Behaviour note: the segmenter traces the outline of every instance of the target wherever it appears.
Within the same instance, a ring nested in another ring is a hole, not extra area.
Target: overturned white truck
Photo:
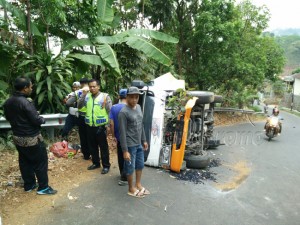
[[[178,80],[168,73],[154,80],[151,85],[146,85],[141,81],[134,80],[131,85],[138,87],[142,93],[140,97],[139,102],[142,108],[144,116],[144,126],[147,140],[149,144],[149,150],[145,154],[145,164],[150,166],[161,167],[177,172],[186,168],[203,168],[209,165],[210,159],[210,155],[204,150],[210,147],[216,147],[220,144],[218,140],[213,140],[213,125],[214,121],[213,116],[214,104],[222,101],[222,97],[214,95],[212,92],[200,91],[186,91],[190,99],[186,102],[184,112],[178,114],[175,120],[171,115],[172,109],[167,107],[168,98],[174,95],[178,89],[185,89],[185,84],[184,80]]]

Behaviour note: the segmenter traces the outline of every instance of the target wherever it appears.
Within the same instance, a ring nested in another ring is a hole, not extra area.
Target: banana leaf
[[[97,3],[97,15],[100,20],[101,21],[105,22],[110,23],[113,21],[114,17],[114,13],[112,8],[113,0],[98,0]]]
[[[133,48],[143,52],[146,56],[151,58],[164,65],[169,66],[170,66],[172,62],[171,62],[170,58],[166,56],[163,52],[143,38],[130,36],[131,37],[127,37],[126,40],[127,45]]]
[[[99,54],[103,60],[104,61],[116,72],[119,74],[121,74],[120,67],[119,69],[119,64],[115,53],[113,49],[107,44],[103,44],[96,47],[97,50]]]
[[[68,50],[73,48],[76,47],[93,46],[93,44],[89,38],[83,38],[81,39],[72,39],[65,42],[63,46],[63,50]]]
[[[76,53],[74,54],[69,54],[68,57],[72,57],[78,59],[82,61],[93,65],[97,65],[105,67],[104,66],[104,65],[102,61],[100,56],[96,55],[92,55]]]
[[[165,42],[172,43],[178,43],[178,39],[171,36],[167,34],[157,31],[146,29],[131,29],[124,32],[122,33],[127,34],[130,36],[138,36],[147,37],[153,39],[154,39]]]

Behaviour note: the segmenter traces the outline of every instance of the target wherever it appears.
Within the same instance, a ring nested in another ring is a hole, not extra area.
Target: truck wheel
[[[223,101],[223,97],[220,95],[215,95],[214,98],[214,103],[222,103]]]
[[[196,105],[202,104],[206,104],[211,103],[214,101],[214,94],[213,92],[201,91],[188,91],[187,93],[189,96],[198,97],[197,102],[196,100]]]
[[[186,93],[190,96],[197,97],[199,98],[196,101],[195,105],[200,105],[212,103],[214,100],[214,94],[213,92],[199,91],[190,91]]]
[[[209,153],[205,151],[201,151],[201,154],[199,155],[190,154],[192,155],[186,155],[184,159],[186,162],[186,166],[189,168],[199,169],[207,167],[209,164],[211,159],[210,158],[208,154]]]

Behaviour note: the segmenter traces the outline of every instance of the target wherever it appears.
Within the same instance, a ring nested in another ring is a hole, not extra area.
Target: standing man
[[[143,126],[143,116],[140,105],[139,107],[138,102],[140,93],[138,87],[130,87],[127,91],[127,96],[126,98],[127,104],[120,112],[118,117],[119,123],[120,141],[123,152],[123,156],[125,161],[124,170],[127,176],[129,189],[127,194],[130,196],[141,198],[151,193],[147,189],[142,186],[141,181],[142,171],[144,167],[144,151],[148,150],[148,145],[146,141],[145,134]],[[136,182],[134,187],[133,183],[133,176],[134,170],[136,175]]]
[[[110,167],[109,156],[109,152],[106,131],[106,127],[109,123],[109,113],[112,106],[112,102],[108,94],[100,92],[100,85],[98,80],[93,79],[89,81],[89,93],[87,90],[83,90],[83,93],[78,102],[78,108],[86,107],[86,111],[85,122],[87,126],[88,144],[90,152],[92,156],[92,160],[93,164],[86,169],[93,170],[100,167],[99,147],[100,147],[101,159],[103,168],[101,173],[106,175],[109,171]]]
[[[71,131],[73,127],[78,125],[78,113],[77,102],[74,102],[72,106],[71,104],[69,107],[69,112],[66,118],[64,127],[63,128],[61,134],[63,140],[67,140],[68,135],[70,131]],[[65,97],[64,102],[66,105],[67,100],[71,98],[72,96],[75,97],[76,95],[76,93],[75,93],[80,87],[80,83],[77,81],[72,84],[72,92]]]
[[[83,108],[78,109],[78,118],[77,123],[78,121],[79,138],[80,138],[81,151],[85,160],[89,160],[91,155],[90,151],[88,147],[88,143],[87,126],[85,123],[86,107],[81,107]],[[76,104],[78,108],[78,101],[81,96],[82,96],[83,92],[83,90],[89,90],[88,83],[88,79],[86,78],[81,78],[80,81],[81,89],[75,91],[75,95],[73,95],[67,100],[66,105],[70,107]]]
[[[112,135],[113,138],[117,145],[118,164],[121,177],[118,183],[121,186],[128,184],[126,175],[123,171],[124,160],[123,156],[123,152],[120,143],[118,119],[118,115],[121,109],[125,106],[126,102],[126,99],[127,89],[121,89],[119,92],[119,103],[112,106],[109,116],[110,122],[110,128]]]
[[[32,91],[32,83],[28,78],[20,77],[14,81],[14,87],[16,91],[4,104],[4,115],[11,125],[13,136],[13,140],[19,154],[19,165],[22,177],[24,181],[24,189],[26,192],[30,192],[38,187],[37,194],[42,195],[47,195],[56,194],[58,191],[52,189],[48,184],[48,158],[46,148],[40,131],[41,125],[45,123],[44,118],[39,115],[32,101],[29,97]],[[36,177],[38,181],[38,186],[36,183]]]

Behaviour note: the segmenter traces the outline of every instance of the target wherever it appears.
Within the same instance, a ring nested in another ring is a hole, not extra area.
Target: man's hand
[[[143,143],[143,147],[144,151],[147,151],[148,149],[148,143],[146,141]]]
[[[116,137],[112,137],[113,140],[116,144],[118,142]]]
[[[131,160],[131,156],[129,152],[128,151],[124,151],[126,152],[123,152],[123,156],[124,160],[129,161]]]
[[[84,87],[83,89],[82,87],[82,91],[83,95],[85,95],[89,92],[89,88],[88,87]]]

